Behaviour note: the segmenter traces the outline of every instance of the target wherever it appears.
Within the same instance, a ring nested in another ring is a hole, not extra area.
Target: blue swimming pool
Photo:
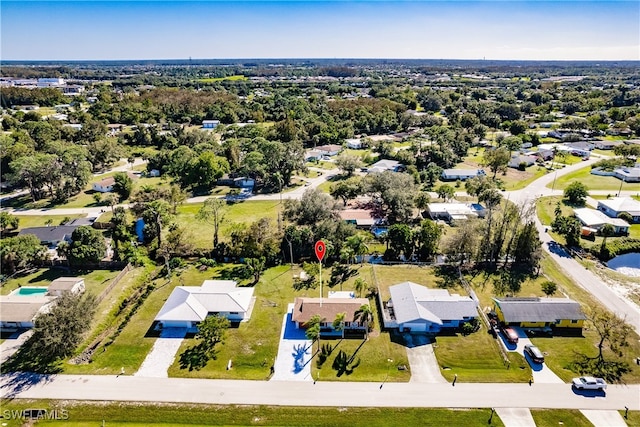
[[[12,292],[12,295],[24,296],[28,296],[43,295],[47,292],[47,288],[43,287],[22,287]]]

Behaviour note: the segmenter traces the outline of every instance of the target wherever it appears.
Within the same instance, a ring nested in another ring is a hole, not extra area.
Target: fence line
[[[96,303],[101,302],[106,296],[132,268],[132,266],[129,262],[118,274],[112,281],[101,293],[96,299]]]

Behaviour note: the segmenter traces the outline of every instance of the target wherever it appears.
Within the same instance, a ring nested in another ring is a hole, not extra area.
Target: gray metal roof
[[[581,320],[586,319],[578,303],[568,298],[494,298],[494,300],[504,315],[505,322],[509,323],[514,322],[555,322],[559,320]]]
[[[403,282],[389,288],[396,321],[402,323],[419,320],[424,320],[441,325],[443,320],[454,320],[477,316],[476,302],[469,297],[451,294],[446,289],[430,289],[412,282]]]

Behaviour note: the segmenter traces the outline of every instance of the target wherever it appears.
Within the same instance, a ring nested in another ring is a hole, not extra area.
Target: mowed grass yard
[[[590,190],[597,190],[617,192],[620,188],[621,181],[619,179],[609,176],[601,176],[591,174],[591,167],[585,167],[560,177],[556,180],[554,188],[557,190],[564,190],[571,182],[581,182]],[[631,184],[623,184],[623,190],[631,189]],[[548,184],[547,187],[551,188],[553,184]]]
[[[297,296],[318,297],[319,289],[295,291],[293,287],[293,274],[297,273],[297,269],[291,270],[289,266],[279,266],[267,270],[255,288],[256,303],[250,320],[236,328],[229,329],[225,343],[217,347],[219,351],[215,360],[211,360],[203,369],[190,371],[180,367],[179,355],[169,371],[169,376],[208,378],[226,378],[264,380],[269,377],[271,366],[277,353],[283,317],[286,313],[288,304],[292,303]],[[377,320],[373,326],[374,330],[369,339],[358,351],[357,355],[362,361],[360,366],[350,375],[339,378],[331,369],[333,358],[325,363],[320,378],[325,380],[378,381],[388,370],[387,358],[392,358],[402,364],[407,364],[406,352],[403,346],[392,343],[388,333],[380,333]],[[351,356],[363,340],[352,339],[341,342],[333,357],[342,349]],[[389,378],[393,381],[408,381],[409,375],[407,371],[399,371]],[[178,352],[178,355],[198,342],[196,339],[186,339]],[[211,269],[216,277],[225,276],[225,269]],[[351,290],[355,276],[341,287],[345,290]],[[362,277],[367,281],[367,265],[357,271],[364,273]],[[331,289],[326,285],[323,290],[325,298]],[[233,364],[233,370],[226,369],[229,359]],[[322,272],[326,277],[331,273],[329,268]],[[336,345],[337,341],[321,340]],[[372,301],[372,309],[377,310]]]
[[[579,410],[557,409],[531,409],[531,414],[537,427],[555,427],[559,426],[568,427],[592,427],[593,425]]]
[[[150,404],[115,402],[108,403],[67,401],[15,400],[3,404],[3,409],[11,411],[24,410],[29,408],[56,409],[67,409],[69,419],[64,421],[51,421],[39,420],[37,426],[59,425],[63,424],[69,427],[91,427],[100,425],[104,419],[106,426],[138,427],[167,426],[177,427],[210,425],[231,426],[237,425],[242,426],[256,425],[267,426],[351,426],[384,427],[396,425],[433,427],[448,426],[485,427],[491,415],[491,409],[475,409],[453,410],[445,408],[394,408],[308,407],[240,405],[162,404]],[[18,427],[23,425],[21,420],[3,420],[8,427]],[[504,426],[498,415],[493,414],[491,426],[500,427]],[[577,424],[565,424],[572,427]],[[564,411],[552,411],[558,413]]]

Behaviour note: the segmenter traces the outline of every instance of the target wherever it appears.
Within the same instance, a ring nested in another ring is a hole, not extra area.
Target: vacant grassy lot
[[[444,426],[485,427],[490,416],[490,409],[476,409],[454,410],[443,408],[428,409],[418,408],[357,408],[262,406],[238,405],[154,404],[124,403],[120,402],[106,403],[93,403],[89,402],[16,400],[5,404],[2,409],[17,410],[30,408],[67,409],[70,418],[65,421],[39,421],[37,425],[63,425],[73,427],[91,427],[101,425],[102,419],[108,427],[118,426],[129,427],[169,426],[177,427],[198,425],[241,426],[257,425],[266,426],[350,426],[385,427],[395,425],[437,427]],[[493,415],[491,426],[501,427],[504,425],[497,415]],[[8,427],[17,427],[22,425],[22,420],[6,420]]]
[[[89,272],[71,272],[60,269],[38,269],[37,271],[25,276],[10,279],[1,286],[0,295],[6,295],[18,287],[25,287],[34,286],[45,287],[49,285],[52,280],[61,277],[83,277],[85,280],[86,291],[95,295],[99,295],[119,272],[119,270],[96,270]]]
[[[559,426],[570,427],[591,427],[593,424],[578,410],[546,409],[531,409],[531,413],[537,427],[555,427]]]
[[[595,190],[618,191],[620,187],[620,180],[616,178],[608,176],[601,176],[590,174],[591,167],[586,167],[567,174],[558,178],[555,182],[555,190],[564,190],[571,182],[578,181],[586,185],[589,190]],[[623,190],[625,190],[629,184],[625,185],[623,183]],[[553,184],[550,184],[546,187],[551,188]]]
[[[243,223],[250,224],[262,218],[266,217],[272,220],[274,228],[277,224],[277,220],[279,208],[279,201],[246,201],[226,206],[224,220],[221,225],[219,233],[221,240],[224,240],[224,236],[228,236],[230,231],[234,224]],[[186,204],[178,207],[178,214],[176,218],[176,222],[192,232],[193,237],[192,241],[196,247],[212,249],[213,245],[213,226],[197,219],[197,215],[203,204],[199,203],[195,204]]]

